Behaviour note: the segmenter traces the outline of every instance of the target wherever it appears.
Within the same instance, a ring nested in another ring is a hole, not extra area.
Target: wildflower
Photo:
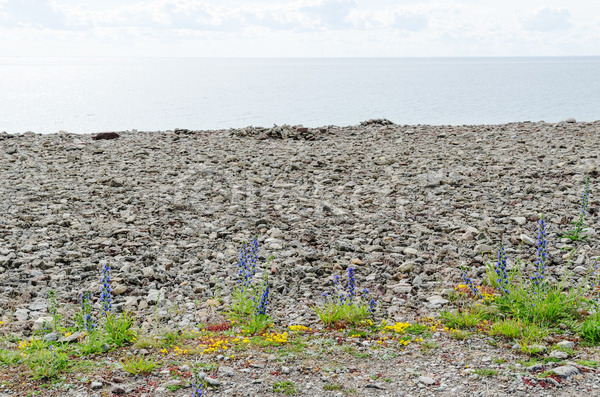
[[[506,269],[507,268],[506,255],[503,245],[501,245],[498,251],[497,258],[497,262],[495,267],[495,271],[498,277],[497,280],[498,287],[496,288],[501,292],[505,292],[503,293],[509,294],[510,292],[508,288],[509,281]]]
[[[269,289],[269,283],[265,282],[263,291],[260,302],[257,308],[256,309],[256,315],[265,315],[268,303]]]
[[[532,282],[537,286],[544,280],[545,274],[545,266],[547,258],[547,241],[546,226],[542,216],[538,222],[538,230],[537,253],[536,270],[534,274],[531,278]]]
[[[468,276],[468,275],[467,271],[463,269],[463,272],[461,276],[462,278],[475,296],[480,299],[483,298],[481,294],[477,288],[475,287],[473,282]]]
[[[103,266],[102,272],[102,290],[100,298],[102,303],[103,309],[103,313],[107,316],[112,307],[112,294],[110,274],[110,267],[108,263]]]
[[[202,383],[197,380],[193,381],[192,382],[192,397],[202,397],[203,393],[202,388]]]
[[[92,316],[92,312],[91,301],[92,296],[90,292],[86,292],[81,295],[82,312],[84,327],[88,333],[92,331],[95,327],[94,321]]]
[[[354,268],[350,267],[348,269],[348,280],[349,278],[348,285],[348,295],[349,303],[351,302],[354,296],[355,292],[355,283]]]

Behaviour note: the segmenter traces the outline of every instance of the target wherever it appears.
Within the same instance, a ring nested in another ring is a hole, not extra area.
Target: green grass
[[[583,366],[595,368],[597,368],[600,366],[598,362],[599,361],[591,360],[581,360],[577,362],[577,363]]]
[[[585,341],[592,345],[600,345],[600,312],[586,318],[581,327],[580,334]]]
[[[341,391],[343,388],[343,386],[339,384],[328,383],[323,386],[323,390],[328,391]]]
[[[295,385],[293,382],[289,381],[282,381],[280,382],[275,382],[273,385],[273,392],[279,393],[283,393],[287,395],[292,395],[296,394],[297,390]]]
[[[475,369],[474,372],[476,374],[483,377],[488,377],[495,376],[499,373],[496,370],[483,368],[478,368],[480,369]]]
[[[134,375],[151,373],[157,365],[152,359],[147,359],[142,356],[137,357],[133,356],[134,357],[129,357],[122,360],[121,363],[124,370]]]

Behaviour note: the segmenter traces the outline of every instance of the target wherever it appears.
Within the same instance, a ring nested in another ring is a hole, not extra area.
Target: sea
[[[151,131],[184,128],[198,130],[235,128],[248,126],[301,125],[312,127],[331,125],[346,126],[377,118],[386,118],[397,124],[468,125],[532,121],[557,122],[571,117],[579,121],[600,120],[600,57],[402,58],[36,58],[0,57],[0,132],[19,133],[30,131],[41,133],[55,133],[61,130],[73,133],[132,130]]]

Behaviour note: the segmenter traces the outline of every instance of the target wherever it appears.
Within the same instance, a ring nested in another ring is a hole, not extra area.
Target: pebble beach
[[[438,317],[461,278],[461,267],[469,269],[472,279],[484,279],[486,263],[495,258],[496,249],[503,243],[512,266],[517,258],[534,263],[538,221],[543,214],[548,228],[548,278],[554,281],[569,273],[576,278],[586,274],[600,255],[599,195],[595,191],[600,173],[600,122],[522,122],[498,125],[437,126],[427,125],[399,125],[379,118],[348,127],[273,126],[210,131],[179,129],[168,131],[117,131],[117,139],[94,139],[96,134],[0,133],[0,319],[2,332],[30,336],[40,319],[48,315],[47,295],[52,289],[67,315],[78,310],[81,294],[90,290],[96,297],[101,290],[100,271],[107,262],[111,266],[115,310],[135,313],[136,327],[147,333],[159,328],[187,329],[220,317],[237,282],[237,261],[241,245],[257,235],[262,260],[273,257],[265,268],[273,291],[270,310],[275,324],[317,326],[319,321],[311,307],[333,284],[335,274],[342,276],[353,266],[357,284],[378,301],[376,317],[405,322]],[[486,343],[485,337],[470,341],[453,340],[439,334],[439,353],[408,352],[396,361],[350,359],[345,371],[334,373],[361,396],[401,396],[600,395],[600,373],[568,361],[561,364],[578,370],[561,384],[550,388],[525,383],[521,374],[482,379],[468,370],[468,366],[487,365],[500,356],[515,363],[516,351]],[[252,396],[274,395],[267,376],[283,365],[267,355],[254,357],[257,366],[243,372],[230,362],[218,373],[221,386],[209,395]],[[301,390],[300,396],[345,395],[322,390],[323,374],[307,370],[317,365],[282,363]],[[559,237],[577,220],[583,185],[589,176],[592,188],[586,221],[588,239],[578,245],[574,256],[567,260],[573,242]],[[85,385],[61,395],[102,395]],[[581,351],[581,359],[600,359],[598,347]],[[138,379],[118,383],[128,392],[140,384]],[[167,392],[163,395],[188,396],[190,391]],[[369,370],[385,374],[376,379],[366,375]]]

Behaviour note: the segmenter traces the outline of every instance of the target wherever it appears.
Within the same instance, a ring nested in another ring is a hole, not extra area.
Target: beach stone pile
[[[174,130],[154,132],[118,131],[118,139],[94,139],[95,134],[0,134],[0,318],[16,332],[29,333],[38,318],[48,316],[47,295],[52,289],[65,310],[76,310],[81,292],[92,291],[97,299],[101,289],[100,274],[104,262],[111,265],[115,309],[135,311],[143,329],[160,324],[183,327],[212,318],[226,304],[237,281],[237,257],[242,244],[258,234],[261,258],[275,257],[265,268],[272,284],[272,314],[286,324],[317,321],[309,306],[320,300],[322,291],[331,291],[334,274],[344,275],[350,265],[355,268],[358,288],[368,288],[379,303],[379,316],[403,320],[434,314],[447,303],[448,292],[459,282],[463,265],[475,281],[483,278],[486,261],[493,260],[500,242],[505,246],[511,266],[518,259],[534,262],[539,214],[544,214],[550,239],[548,274],[551,279],[571,272],[578,277],[592,270],[594,258],[599,257],[597,179],[600,173],[597,145],[600,137],[600,123],[521,123],[463,126],[397,125],[385,120],[371,120],[358,126],[313,128],[282,126],[211,131]],[[585,178],[591,178],[592,191],[586,223],[588,239],[576,244],[560,237],[577,219]],[[577,247],[573,259],[567,262],[568,249]]]

